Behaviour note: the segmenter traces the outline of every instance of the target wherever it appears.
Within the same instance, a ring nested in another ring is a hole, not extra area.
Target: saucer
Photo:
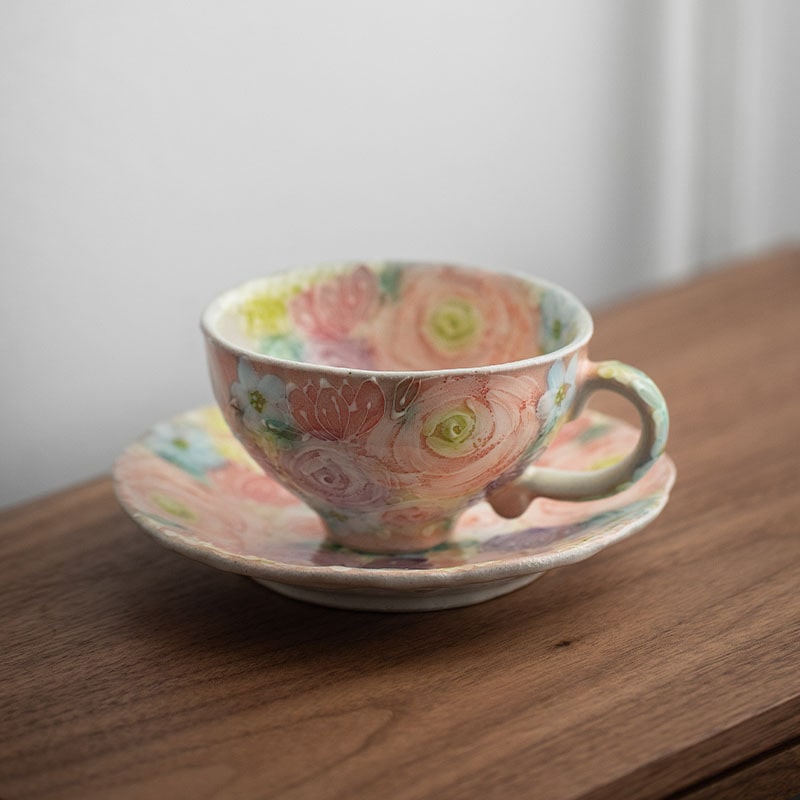
[[[614,497],[574,503],[539,497],[519,519],[502,519],[485,502],[468,509],[458,520],[451,541],[427,551],[396,556],[356,552],[328,542],[321,522],[313,510],[262,472],[236,440],[215,407],[191,411],[161,423],[131,445],[117,459],[113,471],[116,494],[124,510],[162,545],[216,568],[245,575],[286,596],[326,606],[372,611],[421,611],[472,605],[526,586],[551,568],[575,563],[644,528],[665,507],[676,473],[673,461],[664,454],[643,478]],[[588,410],[562,429],[537,465],[576,470],[599,469],[620,460],[637,443],[638,431],[622,421]]]

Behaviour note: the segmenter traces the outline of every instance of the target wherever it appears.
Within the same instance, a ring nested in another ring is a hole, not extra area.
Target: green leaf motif
[[[400,296],[402,279],[403,267],[397,264],[387,263],[380,272],[379,282],[381,291],[391,302],[397,302]]]

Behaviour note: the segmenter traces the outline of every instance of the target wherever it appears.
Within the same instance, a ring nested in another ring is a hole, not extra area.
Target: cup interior
[[[559,287],[526,277],[452,265],[386,262],[373,264],[353,263],[276,275],[252,281],[220,296],[206,311],[203,322],[207,332],[236,349],[275,358],[334,367],[380,371],[420,371],[473,368],[510,363],[548,354],[577,343],[591,332],[591,320],[587,311],[572,295]]]

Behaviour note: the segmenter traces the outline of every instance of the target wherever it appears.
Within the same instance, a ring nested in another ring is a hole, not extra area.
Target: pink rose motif
[[[240,547],[247,535],[257,533],[261,526],[257,520],[240,511],[238,499],[221,496],[210,487],[175,466],[143,448],[129,451],[122,456],[115,467],[115,475],[120,496],[128,506],[158,519],[168,521],[194,538],[221,547]]]
[[[379,285],[375,275],[367,266],[362,265],[350,271],[316,283],[293,299],[290,305],[290,312],[296,325],[314,338],[333,340],[345,338],[362,322],[370,319],[377,310],[379,303]]]
[[[281,471],[297,490],[312,501],[322,502],[335,508],[350,509],[366,509],[379,507],[383,505],[394,482],[392,476],[375,460],[363,455],[356,457],[340,444],[331,444],[322,442],[317,445],[287,451],[281,454]]]
[[[373,369],[375,361],[371,346],[365,341],[361,339],[344,339],[339,340],[319,339],[307,342],[307,359],[314,363],[332,366],[359,369]]]
[[[282,506],[302,505],[301,501],[278,483],[264,474],[237,463],[229,462],[223,467],[212,470],[206,474],[213,484],[224,496],[237,499],[250,500],[263,504],[273,506]]]
[[[381,454],[383,461],[416,496],[443,502],[469,498],[479,493],[507,471],[518,469],[520,460],[540,428],[535,406],[542,393],[536,380],[529,376],[475,375],[458,375],[424,381],[411,415],[392,425],[382,425],[371,434],[367,443],[369,452]]]
[[[465,271],[445,266],[408,269],[403,276],[400,298],[397,303],[385,306],[378,315],[371,330],[381,369],[412,369],[416,370],[473,367],[521,360],[537,354],[537,331],[535,305],[512,279],[486,273]]]
[[[386,403],[383,392],[375,379],[365,380],[354,386],[348,379],[336,379],[332,375],[330,379],[320,378],[317,382],[309,381],[302,388],[290,383],[287,388],[289,407],[298,427],[318,439],[330,441],[345,441],[364,435],[376,427],[383,417]]]

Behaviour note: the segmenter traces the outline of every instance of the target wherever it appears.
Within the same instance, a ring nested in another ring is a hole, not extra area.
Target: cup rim
[[[418,378],[498,373],[551,363],[579,350],[587,344],[593,335],[594,326],[591,314],[584,304],[571,291],[551,281],[516,270],[498,269],[461,264],[456,262],[418,259],[383,259],[379,260],[351,260],[323,263],[308,267],[289,268],[248,280],[220,292],[206,306],[200,318],[200,328],[207,338],[237,356],[246,358],[252,362],[280,367],[316,371],[332,375],[400,379],[411,376]],[[481,366],[419,370],[389,370],[340,367],[267,355],[232,342],[216,330],[215,322],[220,316],[226,302],[235,295],[244,295],[266,280],[328,269],[334,271],[362,265],[372,268],[387,263],[403,267],[424,265],[445,266],[472,272],[491,272],[501,276],[517,278],[527,284],[557,292],[576,305],[578,316],[578,331],[571,342],[555,350],[524,359]]]

